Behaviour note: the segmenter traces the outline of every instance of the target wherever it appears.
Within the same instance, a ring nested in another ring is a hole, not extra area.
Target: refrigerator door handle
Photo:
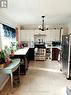
[[[69,51],[68,56],[68,68],[67,79],[71,78],[70,77],[70,41],[71,35],[69,38],[69,49],[68,53]]]

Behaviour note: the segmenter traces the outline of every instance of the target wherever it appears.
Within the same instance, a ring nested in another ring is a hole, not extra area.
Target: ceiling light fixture
[[[42,31],[48,30],[48,28],[45,28],[44,24],[44,20],[45,16],[42,16],[42,27],[38,29]]]

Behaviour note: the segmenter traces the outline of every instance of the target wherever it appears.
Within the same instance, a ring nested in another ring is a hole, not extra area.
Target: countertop
[[[21,49],[18,49],[15,53],[15,55],[26,55],[26,54],[29,49],[29,47],[25,47]]]

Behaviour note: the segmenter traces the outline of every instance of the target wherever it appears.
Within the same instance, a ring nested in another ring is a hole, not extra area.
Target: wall
[[[71,32],[71,23],[68,23],[68,34],[70,34]]]
[[[7,16],[2,12],[0,10],[0,22],[1,24],[5,24],[11,27],[15,28],[15,26],[16,24]],[[5,76],[4,74],[0,74],[0,89],[1,91],[3,87],[6,83],[8,79],[8,77],[5,73]],[[2,45],[2,42],[1,39],[2,41],[1,36],[1,30],[2,32],[1,28],[2,30],[2,25],[0,25],[0,31],[1,29],[0,34],[0,48],[2,48],[1,43]]]
[[[2,29],[2,25],[0,23],[0,51],[2,48],[2,40],[1,35],[2,31],[1,33]]]
[[[67,35],[69,31],[68,27],[66,26],[64,27],[63,28],[63,35]]]

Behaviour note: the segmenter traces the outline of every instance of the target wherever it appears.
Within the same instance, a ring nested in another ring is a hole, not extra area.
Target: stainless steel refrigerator
[[[62,70],[64,74],[65,74],[67,79],[71,79],[71,35],[66,35],[62,36]]]

